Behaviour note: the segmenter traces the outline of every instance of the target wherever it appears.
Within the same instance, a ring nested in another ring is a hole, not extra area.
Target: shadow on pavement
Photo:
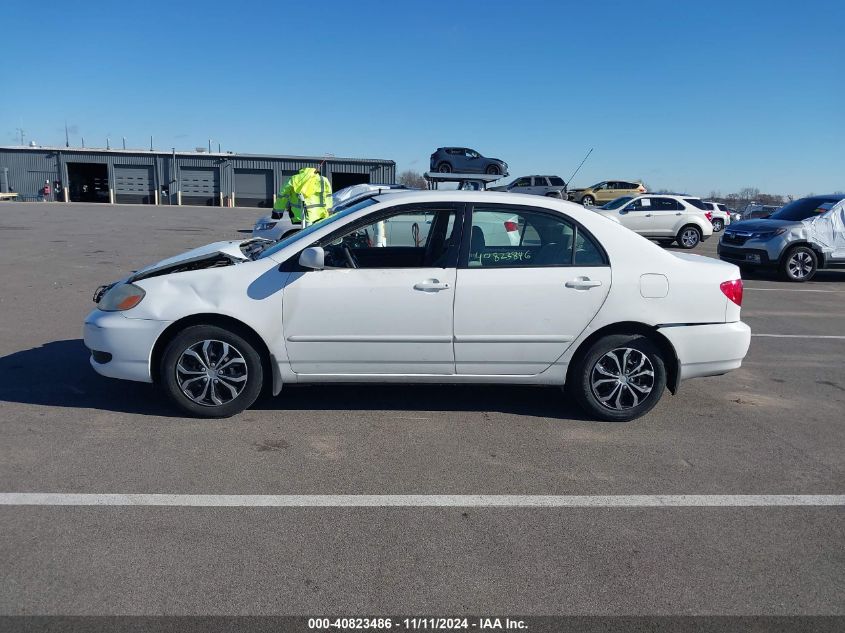
[[[560,389],[524,386],[500,385],[432,385],[364,384],[346,385],[335,384],[331,385],[303,385],[285,386],[278,397],[260,399],[252,409],[281,411],[286,410],[332,411],[343,410],[357,411],[488,412],[572,420],[590,420]]]
[[[278,397],[261,399],[251,408],[266,411],[325,411],[329,410],[368,411],[459,411],[494,412],[561,419],[587,420],[581,410],[557,388],[499,385],[395,385],[356,384],[352,385],[334,385],[286,386]],[[39,347],[12,353],[0,359],[0,401],[69,408],[87,408],[142,415],[169,417],[183,417],[153,385],[105,378],[95,373],[89,364],[89,353],[80,339],[49,342]]]
[[[89,353],[80,339],[49,342],[39,347],[13,353],[0,358],[0,375],[4,376],[0,384],[0,401],[60,407],[100,409],[133,414],[162,416],[174,415],[174,411],[159,395],[151,384],[139,383],[109,379],[96,374],[89,364]]]

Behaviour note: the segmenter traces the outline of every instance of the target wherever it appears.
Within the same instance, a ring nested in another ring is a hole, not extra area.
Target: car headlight
[[[266,222],[262,222],[256,223],[254,230],[259,231],[263,231],[272,229],[276,226],[277,222],[272,222],[268,221]]]
[[[788,230],[784,227],[782,227],[772,231],[764,231],[756,232],[752,233],[751,238],[754,239],[761,239],[765,240],[770,239],[776,236],[784,234]]]
[[[116,285],[107,290],[100,299],[96,307],[103,311],[123,311],[128,310],[138,305],[145,296],[145,291],[140,287],[130,283]]]

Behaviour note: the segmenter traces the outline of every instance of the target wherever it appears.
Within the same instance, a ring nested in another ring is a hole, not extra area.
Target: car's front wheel
[[[253,404],[260,394],[264,375],[261,358],[254,345],[242,336],[220,327],[208,325],[189,326],[174,337],[167,345],[161,358],[160,371],[161,384],[170,399],[182,410],[194,416],[216,418],[228,417],[237,414]]]
[[[782,277],[788,281],[801,282],[807,281],[813,278],[817,270],[818,262],[817,256],[813,250],[806,246],[796,246],[789,251],[784,257],[781,263],[780,270]]]
[[[701,239],[701,230],[697,227],[693,225],[687,225],[680,230],[677,238],[677,242],[680,247],[686,249],[692,249],[700,243]]]
[[[496,165],[489,165],[486,169],[486,173],[490,175],[498,175],[500,174],[500,170],[498,166]]]
[[[661,397],[666,385],[666,371],[661,353],[651,340],[643,335],[607,335],[597,340],[575,364],[567,389],[586,412],[602,420],[615,421],[627,421],[642,416],[653,408]]]
[[[582,205],[586,206],[590,206],[594,205],[595,201],[594,197],[589,195],[587,195],[583,197],[581,201]]]

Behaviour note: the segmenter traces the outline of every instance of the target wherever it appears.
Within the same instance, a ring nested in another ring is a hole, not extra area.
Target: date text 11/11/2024
[[[522,630],[529,628],[525,620],[493,617],[468,618],[464,617],[451,618],[429,617],[394,618],[387,617],[377,618],[346,617],[348,618],[308,618],[308,628],[312,630],[388,630],[392,629],[405,630]]]

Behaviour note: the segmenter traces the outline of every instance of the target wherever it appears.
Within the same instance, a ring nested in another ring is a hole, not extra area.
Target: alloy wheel
[[[810,254],[804,251],[798,251],[790,257],[788,264],[788,269],[791,276],[796,279],[803,279],[809,275],[813,268],[813,262]]]
[[[683,231],[681,238],[683,245],[688,248],[692,248],[698,243],[699,239],[699,235],[696,229],[689,228]]]
[[[603,406],[614,410],[621,411],[637,407],[651,394],[655,383],[654,367],[646,354],[634,348],[625,347],[611,350],[602,356],[595,364],[591,372],[590,382],[593,395]]]
[[[176,380],[182,392],[192,401],[203,406],[219,406],[230,402],[239,396],[246,386],[248,374],[246,361],[240,351],[231,344],[217,340],[203,340],[192,345],[182,352],[176,365]]]

